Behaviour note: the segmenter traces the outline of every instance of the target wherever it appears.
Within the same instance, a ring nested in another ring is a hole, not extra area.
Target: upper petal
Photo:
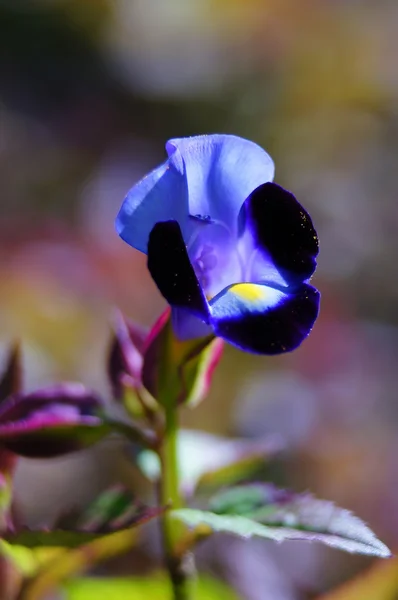
[[[272,180],[274,175],[274,164],[270,156],[258,145],[248,140],[232,135],[215,134],[169,140],[166,147],[169,152],[176,150],[171,159],[175,164],[181,158],[184,164],[188,189],[189,214],[201,218],[211,218],[225,223],[233,229],[242,203],[252,191],[261,184]]]
[[[189,237],[194,224],[189,218],[188,201],[188,192],[184,167],[180,156],[174,161],[172,157],[155,169],[138,182],[128,193],[117,216],[115,223],[116,231],[124,241],[142,252],[147,253],[147,246],[150,232],[157,222],[173,219],[179,222],[185,237]]]
[[[273,355],[293,350],[307,337],[310,332],[318,314],[319,304],[319,292],[309,284],[304,284],[294,291],[284,291],[263,285],[247,283],[242,283],[230,286],[210,301],[211,321],[215,334],[242,349],[255,353]]]
[[[241,236],[240,243],[250,266],[250,273],[246,274],[247,280],[287,286],[300,284],[310,278],[316,268],[316,259],[319,249],[318,238],[310,216],[292,194],[275,183],[267,183],[260,186],[251,193],[242,207],[239,217],[239,223]]]
[[[252,142],[232,135],[206,135],[171,140],[165,144],[169,159],[150,173],[135,185],[128,193],[117,216],[115,226],[122,239],[137,249],[146,253],[149,233],[158,221],[175,220],[180,224],[184,239],[188,242],[194,230],[210,220],[226,223],[231,229],[235,228],[235,222],[241,206],[251,191],[263,183],[272,180],[274,172],[274,165],[272,160],[264,150]]]

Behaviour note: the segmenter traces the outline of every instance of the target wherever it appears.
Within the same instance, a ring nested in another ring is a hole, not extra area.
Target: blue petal
[[[289,286],[299,285],[310,278],[316,268],[316,259],[319,249],[317,235],[309,215],[292,194],[280,186],[273,183],[267,183],[260,186],[252,192],[243,205],[239,217],[239,225],[241,237],[239,244],[250,266],[250,272],[245,274],[248,280],[264,283],[271,282],[278,285]]]
[[[189,214],[194,217],[208,218],[225,223],[233,230],[236,225],[236,220],[243,202],[253,190],[261,184],[272,180],[274,175],[274,164],[270,156],[257,144],[237,136],[217,134],[170,140],[167,144],[168,151],[176,150],[172,160],[177,161],[180,156],[185,166],[189,197]]]
[[[157,222],[173,219],[179,222],[184,234],[188,239],[195,224],[189,219],[188,200],[188,191],[183,163],[180,156],[174,161],[172,156],[167,161],[147,175],[130,190],[123,203],[115,222],[116,231],[124,241],[142,252],[147,253],[147,246],[150,232]]]
[[[215,220],[227,224],[233,231],[240,208],[251,191],[263,183],[272,180],[274,172],[273,161],[265,151],[250,141],[232,135],[210,135],[169,140],[166,145],[168,160],[145,177],[130,190],[124,201],[115,223],[117,232],[126,242],[146,254],[149,234],[157,221],[176,220],[180,225],[184,239],[188,241],[196,227]]]
[[[173,330],[177,338],[181,341],[210,336],[213,332],[212,327],[199,318],[193,313],[183,308],[174,306],[171,313]]]
[[[230,286],[210,301],[211,320],[215,334],[241,349],[255,353],[273,355],[293,350],[307,337],[311,330],[318,314],[319,304],[319,292],[309,284],[304,284],[294,291],[284,291],[263,285],[247,283],[242,283]]]

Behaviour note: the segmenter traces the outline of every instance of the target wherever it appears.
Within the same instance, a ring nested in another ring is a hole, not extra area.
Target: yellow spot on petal
[[[243,284],[238,284],[232,287],[232,290],[235,295],[243,299],[248,301],[253,302],[260,300],[264,300],[266,296],[266,291],[264,287],[255,284],[247,283],[241,283]]]

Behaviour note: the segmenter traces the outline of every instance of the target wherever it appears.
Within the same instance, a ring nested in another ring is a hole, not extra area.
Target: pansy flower
[[[148,268],[161,293],[171,306],[174,331],[181,340],[213,333],[244,350],[262,354],[275,354],[293,350],[307,337],[318,314],[319,292],[308,283],[315,269],[318,250],[318,238],[309,215],[290,192],[273,183],[274,165],[269,155],[253,142],[231,135],[209,135],[169,140],[166,145],[168,159],[134,186],[125,199],[116,220],[116,229],[122,239],[135,248],[148,255]]]

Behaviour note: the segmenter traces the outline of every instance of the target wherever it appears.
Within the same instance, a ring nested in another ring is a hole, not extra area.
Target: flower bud
[[[46,458],[58,456],[84,448],[96,442],[109,432],[109,426],[102,421],[99,414],[102,404],[96,395],[78,383],[60,383],[26,394],[16,394],[10,397],[0,405],[0,446],[16,454],[31,458]]]

